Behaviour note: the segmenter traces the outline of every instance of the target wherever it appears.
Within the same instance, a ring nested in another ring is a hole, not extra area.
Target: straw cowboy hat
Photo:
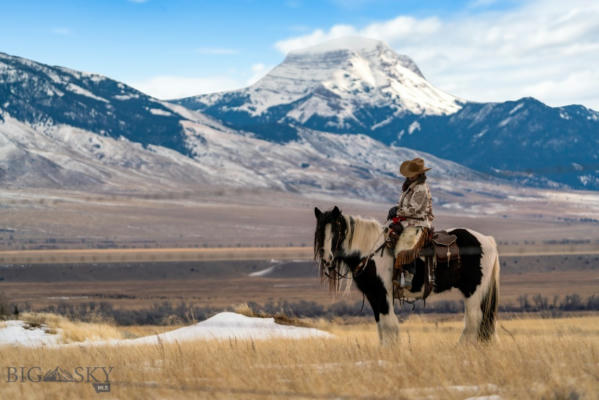
[[[426,168],[424,164],[424,160],[421,158],[414,158],[416,159],[405,161],[400,165],[400,173],[404,176],[408,178],[412,178],[417,176],[431,169],[432,168]]]

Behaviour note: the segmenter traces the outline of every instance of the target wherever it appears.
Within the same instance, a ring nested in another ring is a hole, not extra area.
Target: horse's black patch
[[[460,268],[451,268],[445,269],[446,275],[442,277],[437,275],[440,281],[436,282],[440,289],[446,285],[452,286],[458,288],[466,298],[470,297],[475,291],[478,285],[480,285],[482,278],[482,269],[481,265],[482,251],[481,243],[471,233],[464,229],[456,229],[448,232],[457,236],[457,243],[460,249],[461,264]],[[438,266],[437,271],[444,270]],[[443,291],[436,288],[436,291]]]
[[[425,264],[420,258],[416,258],[413,264],[403,267],[410,272],[414,274],[411,287],[410,292],[415,293],[422,291],[423,286],[425,282]],[[413,271],[408,267],[413,266]]]
[[[457,242],[460,249],[461,263],[457,261],[453,261],[448,264],[443,263],[437,265],[434,274],[434,292],[437,293],[443,292],[452,288],[458,288],[464,295],[467,298],[471,296],[481,282],[482,278],[481,258],[482,254],[481,244],[471,233],[464,229],[457,229],[450,232],[458,237]],[[410,291],[412,293],[417,293],[421,292],[425,283],[425,264],[422,259],[418,258],[412,264],[404,265],[405,269],[414,274]]]
[[[387,291],[381,279],[376,272],[376,263],[371,259],[364,268],[353,276],[353,278],[358,288],[366,297],[373,311],[375,319],[378,323],[380,314],[388,314],[390,306],[387,300]],[[352,254],[341,257],[342,261],[349,267],[351,271],[355,271],[361,261],[361,257],[357,254]]]

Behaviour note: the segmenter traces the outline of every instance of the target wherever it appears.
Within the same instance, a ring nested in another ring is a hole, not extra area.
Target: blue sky
[[[385,41],[399,52],[411,56],[433,84],[456,95],[472,100],[499,101],[532,95],[552,105],[579,103],[599,109],[598,73],[593,65],[599,65],[599,11],[592,1],[576,0],[566,2],[554,0],[514,1],[486,0],[449,1],[381,0],[266,1],[250,0],[195,1],[185,0],[30,1],[1,1],[0,51],[46,63],[102,74],[132,85],[160,98],[169,98],[242,87],[254,81],[280,62],[289,50],[347,34],[373,37]],[[569,59],[583,54],[581,66]]]

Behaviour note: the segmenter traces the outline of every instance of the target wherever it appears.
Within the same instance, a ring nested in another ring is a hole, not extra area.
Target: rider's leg
[[[409,226],[405,227],[397,242],[394,252],[395,257],[400,256],[410,257],[410,251],[419,251],[422,246],[424,238],[424,228],[419,226]],[[413,261],[413,258],[418,255],[416,253],[409,262]],[[403,263],[406,264],[407,262]]]
[[[410,226],[405,227],[396,244],[394,251],[395,258],[397,262],[403,265],[407,265],[413,263],[415,258],[417,257],[425,239],[425,233],[424,228],[417,226]],[[410,288],[412,282],[413,274],[407,271],[403,271],[403,276],[398,276],[400,286],[404,288]]]

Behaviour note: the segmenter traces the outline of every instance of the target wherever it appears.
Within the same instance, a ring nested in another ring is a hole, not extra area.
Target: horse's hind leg
[[[495,254],[491,265],[482,284],[478,286],[475,292],[470,297],[465,300],[465,325],[460,342],[489,342],[496,339],[495,325],[498,308],[499,294],[499,270],[500,266],[498,256]]]
[[[481,288],[479,287],[471,296],[464,301],[465,306],[464,329],[460,338],[460,343],[475,343],[477,342],[479,330],[483,316],[483,313],[480,306],[481,302]]]

